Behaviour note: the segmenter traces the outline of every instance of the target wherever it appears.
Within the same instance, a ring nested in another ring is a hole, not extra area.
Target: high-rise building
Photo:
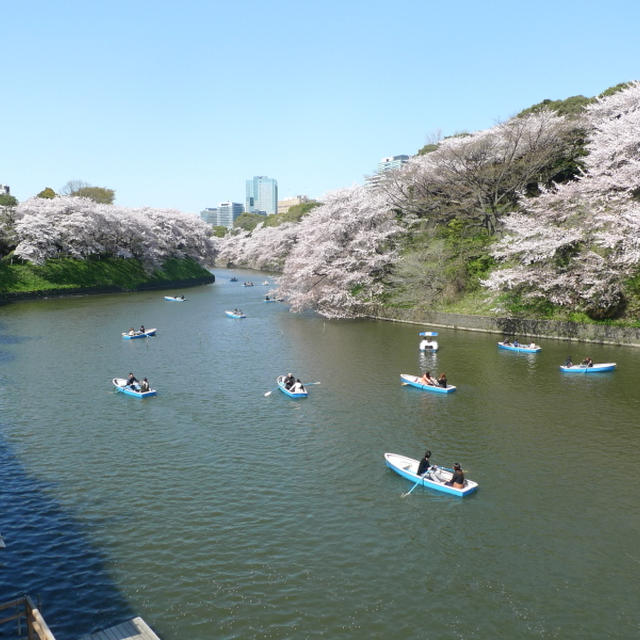
[[[278,191],[277,180],[264,176],[256,176],[246,180],[246,195],[245,208],[246,212],[259,213],[263,212],[268,215],[277,213],[278,205]]]
[[[383,158],[378,164],[378,173],[394,169],[400,168],[403,164],[407,163],[409,159],[409,155],[397,155],[395,156],[387,157]]]
[[[217,225],[218,213],[218,208],[206,208],[200,212],[200,218],[205,222],[212,225]]]
[[[0,184],[0,195],[10,195],[10,186],[8,185],[4,185]]]
[[[243,211],[243,207],[242,203],[228,201],[219,203],[218,208],[206,208],[200,212],[200,216],[202,220],[214,226],[224,226],[228,228],[232,228],[235,221]]]

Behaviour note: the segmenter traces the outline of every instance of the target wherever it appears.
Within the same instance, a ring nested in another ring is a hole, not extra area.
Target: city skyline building
[[[269,215],[277,213],[278,209],[278,189],[277,180],[266,176],[256,176],[246,180],[246,188],[245,211],[253,213],[263,213]]]
[[[212,208],[206,208],[200,212],[200,218],[204,221],[213,226],[223,226],[228,228],[232,228],[236,219],[244,212],[244,207],[242,203],[227,201],[219,203],[218,207]]]
[[[277,214],[285,213],[292,207],[310,201],[306,195],[298,195],[293,197],[284,199],[278,201],[277,206]]]
[[[382,158],[378,164],[377,171],[379,173],[399,168],[410,160],[408,155],[396,155],[393,156]]]

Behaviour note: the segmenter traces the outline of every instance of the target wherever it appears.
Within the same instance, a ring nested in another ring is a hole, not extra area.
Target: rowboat
[[[303,392],[295,393],[289,390],[285,387],[284,382],[285,376],[283,375],[278,377],[276,381],[279,389],[286,395],[292,398],[304,398],[308,397],[308,391]]]
[[[419,388],[419,389],[436,393],[450,393],[456,390],[456,387],[452,385],[445,387],[424,384],[420,381],[420,377],[408,374],[400,374],[401,379],[404,384]]]
[[[594,363],[591,367],[580,364],[576,364],[569,366],[561,365],[560,370],[565,373],[595,373],[613,371],[616,367],[616,362],[611,363]]]
[[[512,344],[506,344],[503,342],[498,342],[498,348],[501,349],[519,352],[531,353],[535,353],[541,351],[541,347],[534,344],[533,342],[529,345],[521,345],[515,346]]]
[[[182,302],[186,301],[184,297],[166,296],[164,296],[164,300],[169,301]]]
[[[112,382],[116,388],[116,390],[126,395],[138,398],[144,398],[153,396],[157,395],[156,390],[151,390],[144,392],[134,388],[128,384],[126,379],[117,378],[113,378]]]
[[[128,332],[123,332],[121,336],[125,339],[132,339],[143,338],[155,335],[157,328],[146,330],[143,332],[137,331],[132,334]]]
[[[422,476],[418,476],[417,472],[419,461],[394,453],[384,453],[386,465],[401,476],[415,484],[418,483],[425,487],[456,496],[463,497],[471,494],[478,490],[478,483],[465,478],[463,489],[459,489],[452,486],[449,486],[445,483],[450,481],[453,475],[453,470],[446,468],[432,465],[427,473]]]
[[[236,319],[242,319],[247,317],[244,313],[235,313],[234,311],[226,310],[225,309],[225,313],[228,317]]]

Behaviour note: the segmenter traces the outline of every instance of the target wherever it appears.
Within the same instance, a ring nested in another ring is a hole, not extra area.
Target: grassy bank
[[[36,265],[29,263],[12,264],[6,259],[0,262],[0,294],[7,294],[45,292],[51,290],[110,287],[125,290],[131,290],[183,281],[212,277],[210,272],[191,259],[170,259],[151,273],[146,272],[139,260],[111,258],[80,260],[66,258],[50,259],[43,265]]]

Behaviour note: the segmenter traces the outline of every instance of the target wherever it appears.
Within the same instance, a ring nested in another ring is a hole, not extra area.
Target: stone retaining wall
[[[618,327],[603,325],[550,321],[523,318],[475,316],[411,309],[392,309],[384,307],[372,307],[362,310],[361,316],[383,320],[490,333],[508,336],[539,338],[549,338],[572,341],[640,347],[640,328]]]

